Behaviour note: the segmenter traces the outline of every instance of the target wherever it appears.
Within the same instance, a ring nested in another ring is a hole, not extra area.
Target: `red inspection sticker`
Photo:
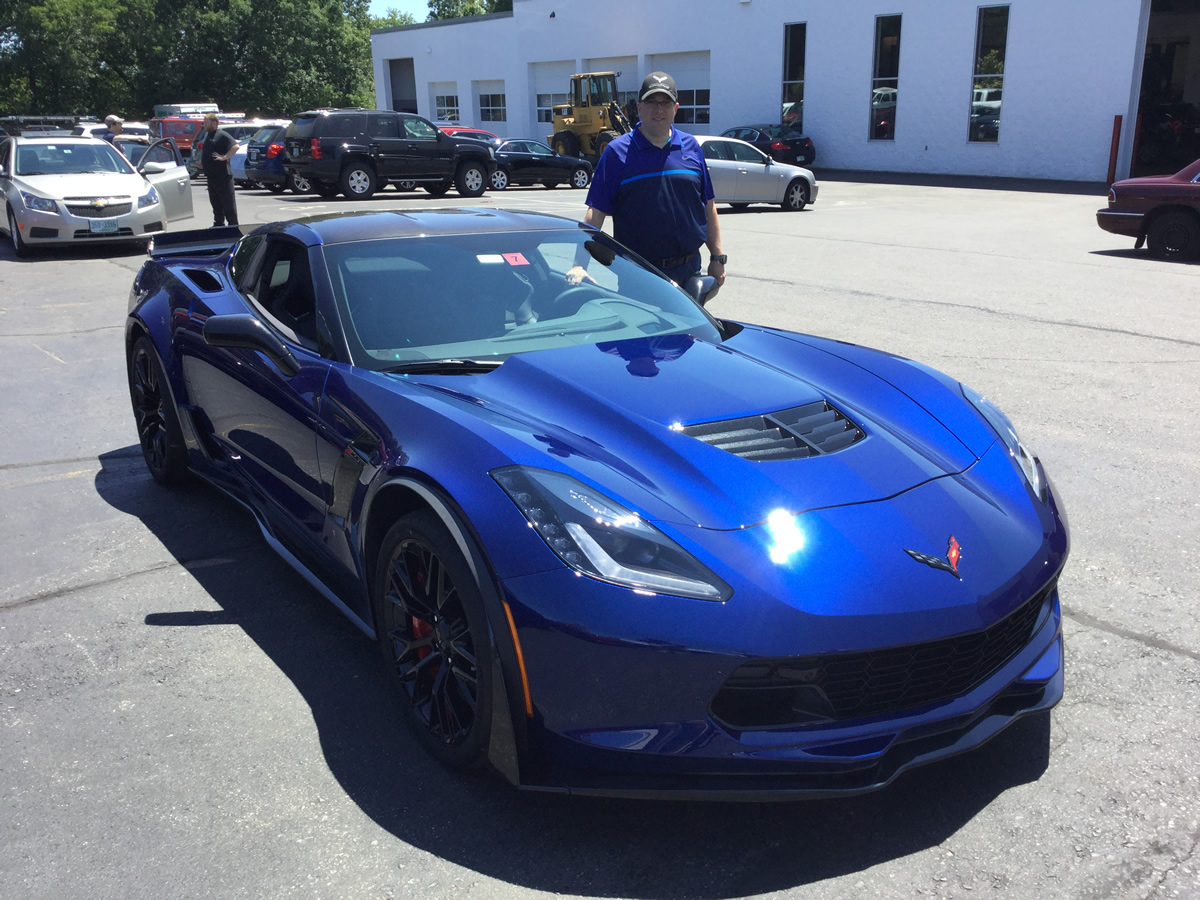
[[[505,260],[512,266],[518,266],[529,265],[528,260],[524,257],[522,253],[516,252],[518,253],[508,253],[502,254]]]

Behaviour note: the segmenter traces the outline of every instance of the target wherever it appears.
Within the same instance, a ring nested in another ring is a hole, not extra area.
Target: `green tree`
[[[369,28],[373,30],[417,24],[415,18],[411,13],[401,12],[395,8],[389,8],[384,16],[371,16]]]
[[[428,6],[429,10],[428,21],[442,20],[500,12],[512,12],[512,0],[428,0]]]

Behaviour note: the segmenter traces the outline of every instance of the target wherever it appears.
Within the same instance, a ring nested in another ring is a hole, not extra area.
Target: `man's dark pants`
[[[214,227],[219,227],[225,224],[238,225],[233,176],[219,176],[207,175],[207,188],[214,218]]]
[[[660,269],[666,276],[682,287],[686,287],[686,283],[689,278],[695,275],[699,275],[701,271],[701,256],[698,252],[692,259],[682,265],[667,269]]]

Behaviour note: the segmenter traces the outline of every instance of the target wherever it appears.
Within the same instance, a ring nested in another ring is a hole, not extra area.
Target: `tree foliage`
[[[116,113],[136,118],[149,115],[155,103],[214,101],[226,110],[282,116],[319,106],[374,105],[370,53],[368,0],[0,0],[0,40],[0,112],[21,114]]]
[[[501,12],[512,12],[512,0],[428,0],[428,21],[441,20]]]
[[[370,29],[373,30],[417,24],[414,16],[410,13],[400,11],[395,8],[389,8],[384,16],[372,16],[370,19]]]

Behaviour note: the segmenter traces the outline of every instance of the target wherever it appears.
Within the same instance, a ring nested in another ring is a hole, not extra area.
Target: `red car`
[[[473,138],[489,142],[499,139],[498,136],[487,130],[468,126],[454,125],[438,125],[438,128],[445,133],[459,137],[464,137]]]
[[[1189,260],[1200,258],[1200,158],[1173,175],[1132,178],[1114,183],[1109,193],[1108,206],[1097,211],[1097,223],[1104,231],[1136,238],[1135,250],[1147,243],[1152,254],[1162,259]]]

